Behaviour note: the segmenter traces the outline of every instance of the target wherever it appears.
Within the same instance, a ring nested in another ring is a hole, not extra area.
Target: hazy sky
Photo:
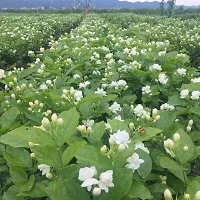
[[[200,0],[176,0],[176,5],[200,5]],[[139,2],[150,1],[148,2],[157,1],[155,0],[119,0],[122,1],[127,1],[132,2],[141,1]],[[166,2],[168,1],[166,0],[165,0]]]

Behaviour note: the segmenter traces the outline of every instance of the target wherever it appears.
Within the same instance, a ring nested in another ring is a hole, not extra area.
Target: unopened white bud
[[[34,105],[33,102],[29,102],[29,105],[31,108],[35,106]]]
[[[130,130],[133,130],[135,128],[134,123],[130,123],[129,126]]]
[[[146,115],[146,120],[148,120],[149,121],[151,117],[148,115]]]
[[[166,185],[166,181],[162,181],[161,183],[165,185]]]
[[[102,153],[106,153],[107,150],[107,146],[105,145],[103,147],[102,146],[100,150]]]
[[[189,120],[188,125],[191,126],[193,125],[193,120],[191,120],[193,119]]]
[[[155,107],[152,111],[152,115],[154,116],[158,114],[158,111]]]
[[[185,194],[184,197],[186,200],[189,200],[190,199],[190,195],[189,194]]]
[[[88,134],[92,133],[92,128],[90,127],[87,128],[87,133],[90,133]]]
[[[186,131],[189,132],[190,132],[192,128],[190,127],[192,126],[187,126]]]
[[[92,194],[95,196],[99,196],[101,193],[101,189],[96,187],[95,189],[94,187]]]
[[[50,179],[54,178],[53,177],[52,173],[47,173],[46,176],[46,178]]]
[[[26,87],[26,84],[22,84],[21,87],[23,89],[27,88]]]
[[[188,146],[184,146],[183,149],[183,151],[186,151],[184,152],[188,151],[189,147]]]
[[[64,89],[63,90],[63,94],[68,94],[70,92],[68,90]]]
[[[63,118],[58,118],[57,122],[59,126],[60,124],[62,126],[64,121]]]
[[[17,78],[15,77],[14,76],[13,80],[16,84],[17,81]]]
[[[30,156],[32,159],[35,159],[36,155],[35,157],[35,153],[31,153]]]
[[[176,133],[175,133],[173,137],[174,137],[174,140],[175,142],[180,140],[180,134]]]
[[[51,110],[47,110],[47,114],[50,115],[52,114],[52,111]]]
[[[160,119],[160,115],[156,115],[155,118],[156,122],[157,121]]]
[[[17,104],[20,104],[21,102],[21,100],[17,100]]]
[[[30,107],[29,106],[28,111],[32,111],[32,108]]]
[[[121,152],[123,152],[125,149],[126,148],[124,144],[120,144],[118,147],[118,151]]]
[[[16,98],[15,94],[11,94],[11,98],[14,99]]]
[[[44,127],[49,125],[49,119],[45,117],[42,119],[42,126]]]
[[[112,145],[115,144],[114,140],[111,138],[109,138],[109,142],[111,146]]]
[[[36,145],[32,142],[27,143],[29,144],[29,147],[34,147]]]
[[[37,105],[39,104],[39,101],[37,100],[36,99],[34,103]]]
[[[194,200],[200,200],[200,190],[198,191],[197,192],[195,196],[197,198]]]
[[[75,91],[75,90],[72,86],[70,89],[70,95],[74,95]]]
[[[53,122],[57,122],[57,118],[58,119],[56,114],[54,113],[51,117],[51,118]]]
[[[43,107],[43,103],[40,103],[40,107],[42,108]]]
[[[28,85],[30,89],[31,87],[32,89],[33,85],[31,83]]]
[[[82,132],[86,130],[86,127],[83,125],[79,125],[77,128],[78,131]]]
[[[162,176],[161,179],[162,181],[166,181],[167,179],[167,177],[166,176]]]
[[[172,200],[172,195],[169,189],[166,189],[164,192],[164,196],[165,200]]]

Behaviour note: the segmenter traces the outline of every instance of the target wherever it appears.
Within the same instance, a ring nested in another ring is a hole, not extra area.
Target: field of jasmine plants
[[[0,36],[0,58],[2,62],[7,62],[7,57],[11,56],[17,60],[19,53],[28,55],[32,61],[25,67],[16,68],[15,64],[0,70],[0,104],[0,200],[144,200],[148,199],[159,200],[200,200],[200,94],[200,57],[199,53],[200,45],[200,19],[162,18],[158,16],[147,16],[128,13],[116,14],[91,14],[84,16],[80,14],[35,16],[38,20],[31,19],[28,15],[19,21],[17,17],[0,16],[5,21],[0,26]],[[62,35],[58,38],[51,35],[57,30]]]

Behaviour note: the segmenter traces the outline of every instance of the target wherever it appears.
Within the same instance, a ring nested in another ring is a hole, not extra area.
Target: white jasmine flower
[[[127,167],[125,168],[132,169],[132,170],[134,174],[135,170],[139,169],[141,164],[144,163],[144,160],[139,158],[139,155],[137,153],[133,153],[133,155],[127,159],[128,164],[124,167]]]
[[[87,187],[87,190],[90,191],[91,191],[92,187],[92,185],[95,185],[99,183],[99,181],[97,179],[93,178],[97,173],[97,171],[95,167],[93,166],[89,168],[88,167],[82,168],[81,167],[79,171],[79,175],[78,179],[81,181],[83,181],[82,185],[80,186],[83,187]]]
[[[76,90],[74,94],[74,98],[78,101],[80,101],[83,97],[82,91],[80,91]]]
[[[193,91],[191,97],[191,99],[195,100],[199,100],[200,96],[200,91]]]
[[[140,143],[135,144],[135,150],[140,149],[147,153],[148,155],[149,153],[148,147],[147,149],[142,142],[138,142]]]
[[[51,80],[47,80],[46,83],[47,85],[51,85],[52,83],[52,81]]]
[[[0,69],[0,79],[2,79],[6,77],[5,74],[4,70],[2,69]]]
[[[125,131],[122,131],[118,130],[117,132],[112,135],[110,135],[111,141],[112,139],[114,143],[118,145],[122,144],[126,146],[128,149],[128,144],[132,141],[128,140],[130,139],[129,134],[129,133],[124,130]]]
[[[165,74],[164,75],[163,73],[159,75],[158,80],[160,83],[164,85],[167,84],[168,80],[168,79]]]
[[[99,89],[99,87],[95,92],[95,94],[100,94],[98,95],[106,96],[106,91],[102,90],[104,89]]]
[[[90,120],[88,119],[86,120],[82,120],[83,124],[87,127],[92,127],[93,123],[94,125],[94,120]]]
[[[151,94],[152,91],[151,90],[150,86],[146,85],[147,86],[142,87],[142,94]]]
[[[121,111],[122,108],[119,106],[121,105],[116,102],[114,102],[109,108],[109,110],[115,114],[119,111]]]
[[[161,66],[157,64],[154,64],[148,68],[150,69],[148,70],[152,71],[157,70],[157,71],[161,71],[162,70]]]
[[[166,54],[166,51],[160,51],[158,54],[158,56],[162,56]]]
[[[42,170],[42,175],[48,174],[50,171],[50,166],[44,164],[40,164],[39,166],[38,164],[38,168],[41,172]]]
[[[76,79],[80,78],[80,75],[76,74],[72,77],[74,77]]]
[[[180,92],[180,97],[181,99],[185,99],[189,94],[189,90],[187,89],[185,89]]]
[[[80,88],[84,88],[88,86],[90,83],[89,81],[85,81],[87,82],[80,83],[79,86]]]
[[[43,90],[44,90],[48,89],[47,85],[44,83],[40,85],[40,89]]]
[[[180,75],[184,77],[185,75],[186,77],[186,69],[182,68],[178,68],[180,69],[177,69],[177,71]]]
[[[122,119],[120,115],[118,116],[117,116],[114,118],[120,121],[125,121],[123,120]]]
[[[140,115],[141,117],[144,112],[143,106],[140,104],[139,104],[132,110],[134,110],[134,114],[139,117]]]
[[[100,174],[99,179],[100,179],[98,184],[100,189],[103,190],[105,190],[106,193],[108,193],[109,187],[114,187],[113,180],[113,171],[111,170],[109,170],[105,172]]]
[[[200,77],[196,78],[190,80],[194,83],[199,83],[200,81]]]

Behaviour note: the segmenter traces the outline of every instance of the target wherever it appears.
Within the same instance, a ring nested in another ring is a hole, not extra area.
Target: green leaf
[[[68,111],[66,111],[62,112],[59,116],[59,118],[63,118],[64,121],[63,128],[62,130],[58,131],[58,141],[59,139],[58,143],[59,143],[61,147],[63,143],[64,144],[69,136],[71,136],[76,132],[78,123],[79,121],[79,113],[75,110],[77,109],[73,108]]]
[[[4,153],[4,158],[7,160],[8,164],[9,164],[21,167],[30,168],[32,167],[32,160],[30,156],[30,154],[27,150],[20,148],[15,148],[17,149],[12,148],[7,150]]]
[[[50,198],[52,200],[90,200],[90,197],[85,188],[81,188],[81,183],[78,183],[72,180],[66,180],[58,182],[52,184],[48,186],[45,190]]]
[[[93,132],[90,134],[89,139],[92,144],[93,143],[99,142],[103,136],[105,131],[105,124],[104,122],[101,122],[94,124],[93,128],[92,126]]]
[[[158,161],[161,167],[163,168],[175,170],[185,170],[186,168],[181,167],[179,163],[175,161],[168,157],[160,156],[158,159]]]
[[[120,121],[116,119],[111,119],[113,120],[109,119],[108,118],[108,123],[109,123],[111,127],[113,132],[117,132],[119,130],[123,131],[124,130],[128,132],[129,134],[130,131],[127,125],[124,121]]]
[[[122,198],[122,197],[126,195],[130,188],[132,183],[132,171],[124,168],[120,169],[115,169],[113,172],[113,179],[114,187],[110,187],[108,193],[102,192],[102,194],[94,199],[95,200],[118,200]]]
[[[158,134],[162,132],[162,130],[155,128],[150,127],[146,127],[145,130],[144,135],[142,135],[142,136],[138,133],[135,134],[132,139],[136,142],[135,143],[144,141],[148,141],[149,140]]]
[[[76,152],[75,156],[78,160],[78,162],[80,162],[87,166],[95,166],[103,170],[107,169],[111,169],[112,167],[112,163],[111,159],[110,159],[105,155],[103,155],[100,151],[100,149],[92,146],[88,146],[88,145],[81,148]]]
[[[169,127],[172,126],[175,121],[177,114],[176,112],[170,111],[164,111],[160,114],[160,118],[158,122],[157,123],[156,127],[164,131],[168,131]]]
[[[78,150],[78,149],[82,147],[87,143],[84,141],[80,141],[82,142],[77,142],[73,144],[68,147],[67,148],[63,153],[62,155],[62,159],[63,165],[65,165],[69,163],[75,155],[75,154]]]
[[[140,149],[137,149],[135,152],[138,154],[140,159],[144,160],[144,163],[141,164],[139,169],[137,170],[140,175],[143,179],[146,179],[149,175],[152,169],[152,162],[151,157],[147,153]]]
[[[200,89],[200,83],[191,83],[189,84],[183,84],[181,88],[181,90],[186,89],[187,89],[191,92],[195,91],[199,91]]]
[[[133,180],[132,183],[131,187],[127,195],[132,198],[139,198],[144,200],[147,199],[152,199],[153,197],[150,192],[148,188],[143,185],[142,183],[136,180]]]
[[[21,147],[29,147],[28,144],[29,141],[34,142],[32,143],[43,145],[41,146],[50,145],[55,146],[55,143],[49,134],[49,133],[46,132],[38,128],[30,128],[24,127],[20,127],[0,137],[0,142],[11,146],[16,148]],[[45,144],[44,142],[45,140]]]
[[[56,169],[60,169],[58,168],[62,167],[62,155],[60,150],[53,146],[46,145],[46,146],[35,145],[35,146],[31,148],[32,152],[35,153],[36,159],[37,159],[39,163],[48,165],[55,168]]]
[[[26,196],[36,198],[42,197],[46,197],[47,196],[47,192],[46,194],[45,190],[47,187],[48,186],[46,181],[42,181],[44,182],[39,182],[35,184],[34,185],[30,191],[27,191],[19,193],[17,196]]]
[[[189,184],[187,188],[186,193],[188,193],[190,195],[190,199],[195,199],[195,196],[196,192],[200,190],[200,177],[195,177],[197,178],[193,178],[193,179]]]
[[[25,170],[23,168],[14,166],[10,166],[9,169],[10,174],[12,182],[16,184],[21,183],[23,183],[27,181],[28,179],[28,177]]]
[[[183,164],[187,163],[192,157],[194,153],[194,145],[189,135],[181,129],[180,129],[176,131],[177,134],[178,132],[180,136],[180,140],[176,148],[176,153],[180,163]],[[188,148],[187,152],[186,150],[185,152],[183,149],[186,145]]]
[[[61,181],[75,179],[79,176],[78,175],[80,167],[76,164],[73,164],[69,165],[65,167],[62,168],[59,172],[58,180]]]
[[[20,111],[15,107],[14,107],[10,109],[3,114],[0,119],[0,123],[2,127],[10,125],[13,121],[14,122],[17,117],[20,113]]]
[[[26,173],[24,169],[20,167],[10,166],[9,169],[11,177],[11,179],[12,181],[19,190],[19,191],[23,192],[26,191],[30,191],[34,183],[35,178],[32,174],[28,180],[28,178]]]

